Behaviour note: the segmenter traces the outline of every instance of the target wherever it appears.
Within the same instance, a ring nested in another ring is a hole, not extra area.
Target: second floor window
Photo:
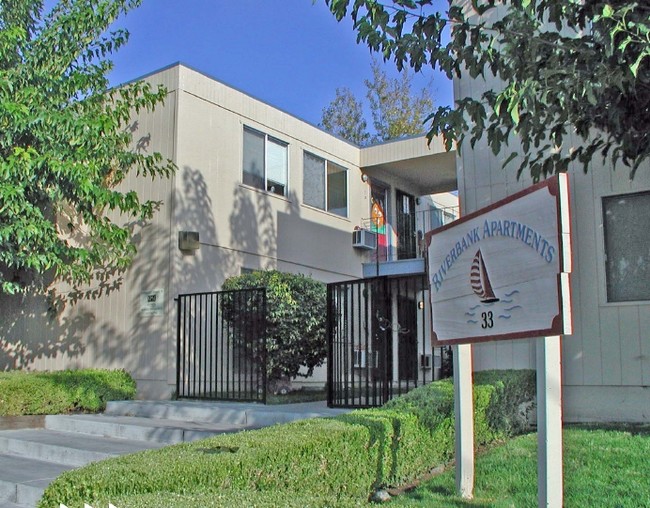
[[[347,169],[308,152],[304,152],[303,193],[303,199],[305,204],[318,208],[346,218],[348,213],[347,206]]]
[[[243,183],[247,185],[283,196],[287,195],[288,173],[288,144],[249,127],[244,127],[243,158]]]

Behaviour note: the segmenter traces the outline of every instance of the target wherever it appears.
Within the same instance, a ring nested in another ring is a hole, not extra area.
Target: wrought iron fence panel
[[[448,351],[438,348],[432,348],[430,338],[430,321],[426,277],[418,275],[392,278],[381,277],[328,284],[328,404],[332,407],[378,407],[394,397],[405,393],[416,387],[452,374],[442,368]]]
[[[177,297],[177,372],[176,393],[179,398],[266,402],[267,383],[266,364],[266,293],[264,289],[248,289],[242,290],[185,294]]]

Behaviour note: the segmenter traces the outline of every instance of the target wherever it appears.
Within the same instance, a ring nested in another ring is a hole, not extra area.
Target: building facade
[[[367,267],[416,260],[422,273],[424,267],[418,246],[419,237],[430,227],[455,215],[456,197],[443,194],[456,189],[455,155],[446,151],[437,139],[429,147],[423,136],[362,149],[179,63],[145,77],[153,86],[164,85],[168,91],[167,101],[153,112],[135,116],[130,126],[136,150],[159,153],[176,163],[177,171],[173,178],[154,180],[131,177],[123,184],[137,191],[141,198],[160,201],[160,208],[151,222],[132,225],[139,254],[127,272],[99,275],[89,287],[76,290],[57,285],[57,299],[46,295],[0,296],[0,369],[54,370],[87,367],[127,369],[136,379],[140,398],[169,398],[176,384],[176,296],[181,294],[220,290],[225,279],[249,270],[270,269],[309,275],[323,283],[362,278]],[[364,249],[362,244],[354,244],[353,231],[371,232],[378,240],[378,249]],[[324,383],[325,373],[321,371],[315,380]]]
[[[639,168],[634,179],[630,181],[628,169],[622,165],[615,169],[596,154],[586,175],[578,164],[569,169],[573,261],[572,292],[573,334],[562,339],[563,412],[565,421],[650,421],[650,233],[650,163]],[[528,187],[532,182],[527,173],[517,180],[515,169],[520,161],[516,159],[504,170],[501,163],[510,155],[494,156],[484,137],[472,149],[466,143],[458,155],[458,186],[463,215],[475,211]],[[535,368],[535,339],[491,343],[472,346],[474,370]],[[480,97],[484,91],[502,86],[495,78],[473,79],[466,77],[454,82],[454,97]],[[514,138],[508,148],[517,151]],[[576,145],[578,139],[567,140]]]

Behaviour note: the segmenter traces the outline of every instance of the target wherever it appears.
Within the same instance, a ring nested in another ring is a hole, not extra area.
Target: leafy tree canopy
[[[514,132],[522,145],[505,157],[504,165],[520,155],[519,174],[528,169],[535,180],[566,170],[572,161],[582,163],[585,172],[596,154],[614,163],[621,161],[630,168],[630,179],[650,152],[650,4],[644,0],[484,0],[396,0],[384,2],[373,0],[324,0],[338,19],[351,15],[360,41],[395,62],[399,70],[409,66],[417,70],[425,66],[439,67],[450,78],[465,76],[476,78],[495,76],[504,84],[500,90],[488,90],[479,97],[457,97],[455,108],[441,107],[430,115],[431,127],[427,137],[443,134],[448,149],[469,137],[472,146],[484,136],[495,155],[501,153]]]
[[[347,88],[337,89],[335,98],[328,107],[323,109],[321,125],[326,130],[360,146],[376,143],[411,135],[423,134],[425,130],[425,121],[429,112],[433,107],[433,101],[427,89],[423,89],[417,95],[412,92],[412,82],[413,74],[407,69],[402,69],[399,78],[390,78],[377,60],[373,60],[371,65],[372,79],[365,79],[366,95],[373,121],[374,135],[369,133],[363,111],[363,101],[359,99]]]
[[[119,30],[107,34],[110,24],[121,14],[139,5],[141,0],[60,0],[49,12],[45,12],[43,0],[0,0],[0,245],[0,292],[11,293],[44,284],[44,274],[50,274],[76,284],[89,281],[96,269],[122,269],[129,264],[135,252],[129,227],[117,224],[110,218],[121,217],[120,222],[144,220],[152,217],[157,203],[140,200],[135,192],[121,192],[117,187],[131,170],[145,176],[169,175],[174,166],[157,154],[143,154],[133,148],[131,131],[127,128],[132,114],[143,108],[151,109],[165,98],[166,92],[139,82],[109,90],[107,75],[112,66],[108,56],[127,41],[129,33]]]
[[[334,100],[323,110],[322,114],[321,127],[333,134],[360,146],[364,146],[368,144],[370,136],[367,130],[367,123],[363,116],[363,105],[361,101],[357,99],[349,88],[337,88]]]

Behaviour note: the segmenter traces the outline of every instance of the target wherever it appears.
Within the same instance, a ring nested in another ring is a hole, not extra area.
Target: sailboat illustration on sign
[[[481,303],[490,303],[499,301],[499,298],[496,297],[492,288],[480,248],[475,255],[471,265],[470,276],[470,280],[471,286],[474,292],[480,299]]]

